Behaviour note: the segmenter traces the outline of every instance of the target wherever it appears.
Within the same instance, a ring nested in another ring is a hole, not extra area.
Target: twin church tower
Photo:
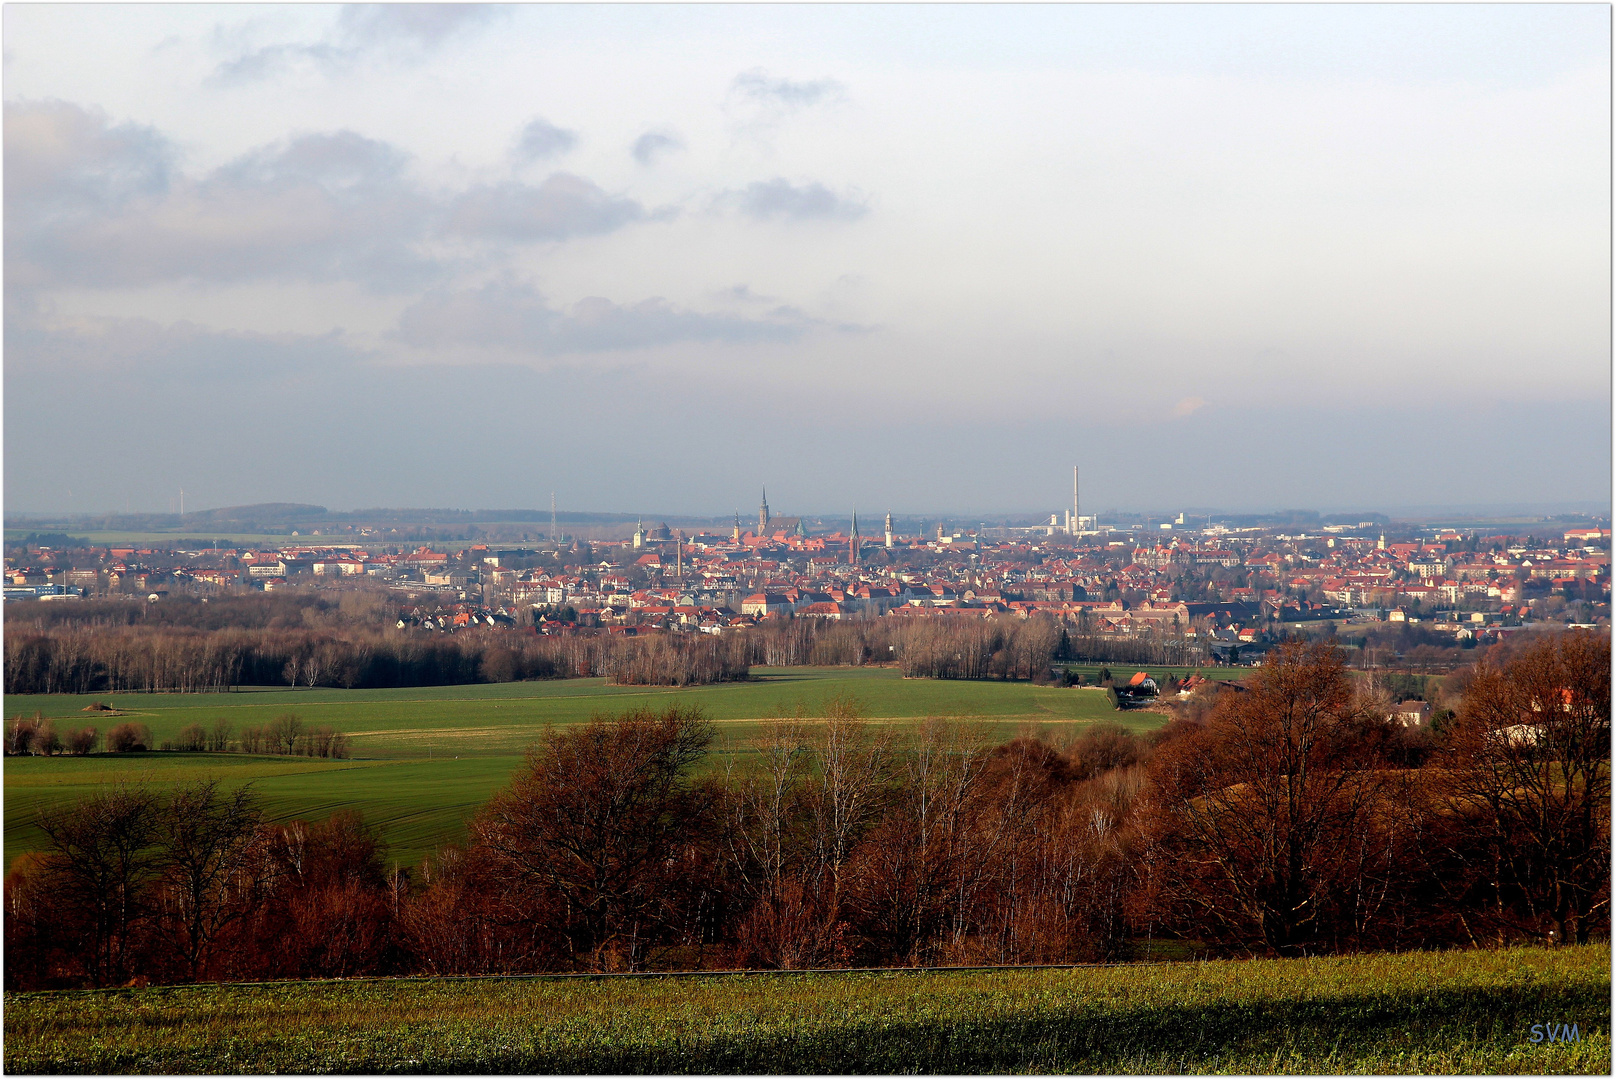
[[[849,543],[849,563],[857,566],[860,562],[861,537],[859,531],[856,507],[852,516]],[[766,488],[764,486],[757,515],[757,526],[755,535],[762,537],[769,535],[769,527],[771,520],[770,508],[767,499]],[[892,515],[889,510],[885,519],[884,539],[886,547],[891,548],[894,543],[894,536]],[[806,536],[806,532],[802,519],[798,518],[792,531],[796,536]],[[738,542],[742,536],[738,512],[735,516],[733,539]]]

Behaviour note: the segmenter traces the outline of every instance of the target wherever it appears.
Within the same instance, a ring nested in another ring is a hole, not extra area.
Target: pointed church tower
[[[766,497],[766,486],[762,490],[762,497],[758,514],[758,526],[757,535],[761,538],[767,536],[767,528],[770,518],[769,508]]]
[[[859,565],[860,536],[859,538],[857,516],[855,507],[852,514],[851,533],[849,543],[849,564],[855,567]]]
[[[644,546],[646,538],[646,533],[643,527],[643,522],[637,522],[636,529],[633,535],[632,542],[633,549],[639,549]]]
[[[741,536],[741,529],[739,523],[738,509],[736,509],[734,517],[734,526],[732,534],[732,542],[739,543]]]
[[[885,547],[889,549],[893,547],[894,542],[893,521],[891,513],[889,508],[885,516],[884,531]]]

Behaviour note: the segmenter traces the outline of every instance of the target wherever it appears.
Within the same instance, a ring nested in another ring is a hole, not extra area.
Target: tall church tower
[[[766,487],[764,487],[758,514],[758,525],[757,534],[760,538],[767,535],[767,528],[770,518],[769,508],[766,497]]]
[[[734,525],[732,535],[732,542],[739,543],[741,536],[741,529],[739,523],[738,508],[734,516]]]
[[[893,547],[894,542],[893,521],[890,509],[885,515],[884,531],[885,547],[889,549]]]
[[[852,517],[851,532],[849,543],[849,564],[855,567],[859,565],[860,545],[857,516],[855,507]]]

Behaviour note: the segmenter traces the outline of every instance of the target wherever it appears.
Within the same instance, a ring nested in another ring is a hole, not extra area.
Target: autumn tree
[[[581,728],[551,732],[529,754],[508,788],[497,794],[472,825],[473,839],[486,851],[498,873],[518,879],[559,901],[561,926],[574,965],[593,970],[642,969],[650,950],[679,918],[668,902],[680,864],[687,859],[701,808],[695,806],[688,774],[706,752],[713,731],[698,710],[673,706],[658,714],[644,709],[613,719],[599,716]]]
[[[138,787],[119,785],[89,797],[68,808],[41,812],[37,823],[47,839],[49,855],[44,867],[52,902],[63,915],[83,920],[77,950],[87,978],[94,986],[120,981],[127,973],[137,925],[147,917],[150,888],[158,873],[159,859],[155,844],[159,827],[159,803],[151,793]]]
[[[263,820],[257,802],[247,786],[231,792],[222,791],[218,780],[212,779],[181,786],[171,791],[159,820],[156,836],[164,882],[163,894],[174,932],[172,937],[189,979],[197,979],[206,970],[209,949],[221,930],[245,914],[239,898],[251,886],[241,878],[249,873],[250,857]]]
[[[872,829],[861,857],[855,902],[865,929],[886,956],[905,963],[934,963],[972,927],[961,919],[961,900],[967,913],[984,877],[984,866],[996,853],[982,843],[977,826],[986,807],[989,752],[985,739],[961,726],[929,719],[915,732],[909,744],[894,753],[896,786],[879,823]]]
[[[1586,942],[1592,932],[1609,925],[1610,859],[1611,650],[1608,636],[1573,632],[1542,639],[1502,664],[1482,663],[1469,684],[1452,732],[1450,805],[1464,823],[1472,846],[1470,862],[1484,880],[1500,935],[1526,933],[1562,942]]]
[[[105,736],[106,749],[113,753],[143,751],[151,748],[152,740],[149,728],[140,722],[127,721],[113,727]]]
[[[1157,809],[1156,841],[1168,850],[1160,864],[1172,883],[1164,895],[1177,910],[1194,914],[1202,932],[1242,941],[1254,936],[1276,954],[1296,955],[1328,944],[1335,904],[1355,889],[1365,864],[1356,857],[1369,838],[1365,827],[1384,777],[1377,761],[1343,733],[1362,730],[1366,722],[1334,645],[1291,642],[1277,648],[1252,678],[1247,692],[1221,694],[1210,718],[1161,747],[1151,765],[1152,797]]]

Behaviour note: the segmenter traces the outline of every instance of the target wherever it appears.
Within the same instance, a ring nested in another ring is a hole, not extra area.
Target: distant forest
[[[909,678],[1050,680],[1061,661],[1192,666],[1206,661],[1194,644],[1167,634],[1123,638],[1077,633],[1048,616],[941,617],[924,619],[778,620],[720,635],[658,632],[629,636],[601,631],[548,636],[497,628],[464,628],[452,634],[397,627],[397,602],[380,592],[329,594],[280,592],[209,598],[170,597],[155,605],[113,600],[56,605],[8,606],[5,613],[4,682],[5,693],[218,692],[241,686],[384,688],[600,676],[623,684],[690,685],[745,679],[751,666],[896,664]],[[1472,655],[1418,626],[1388,624],[1354,629],[1351,645],[1405,653],[1415,664],[1443,672]]]
[[[1053,618],[933,619],[893,626],[892,620],[785,620],[719,636],[689,633],[535,635],[503,629],[464,629],[452,634],[396,628],[397,607],[377,593],[350,593],[336,599],[278,593],[136,605],[114,601],[52,606],[30,605],[24,618],[8,610],[4,648],[6,693],[215,692],[238,686],[278,685],[377,688],[600,676],[625,684],[690,685],[746,678],[751,666],[898,664],[909,676],[1048,680],[1053,661],[1076,656],[1064,630]]]

